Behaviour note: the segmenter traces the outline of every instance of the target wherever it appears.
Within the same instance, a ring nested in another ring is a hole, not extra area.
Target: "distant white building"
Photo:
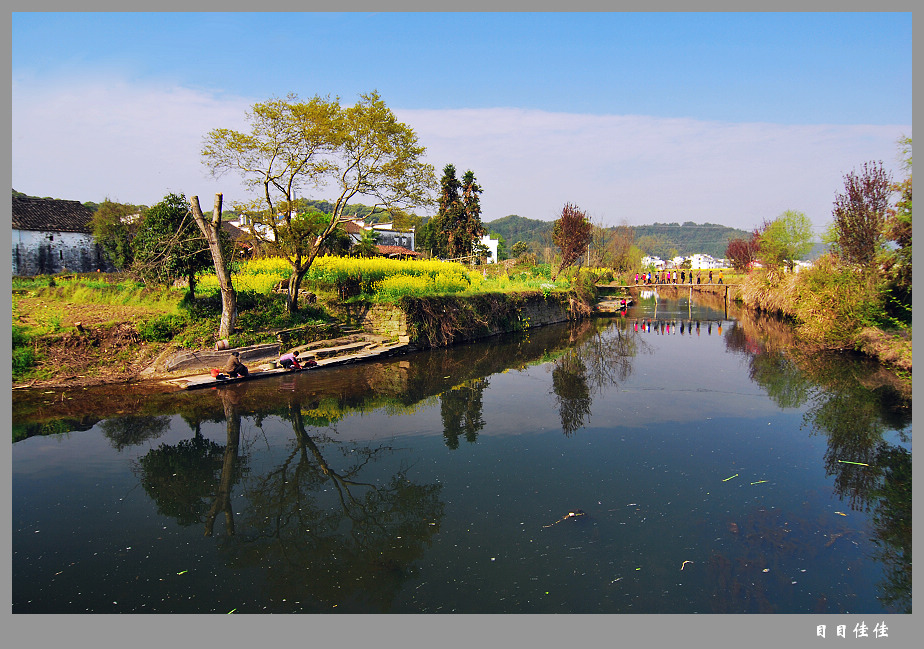
[[[489,235],[484,235],[479,242],[490,250],[487,260],[488,263],[497,263],[499,240],[491,238]]]
[[[665,267],[665,262],[657,256],[646,256],[641,259],[641,264],[642,268],[652,267],[659,270],[663,270]]]
[[[720,261],[707,254],[695,254],[690,257],[692,269],[715,269],[724,267]]]

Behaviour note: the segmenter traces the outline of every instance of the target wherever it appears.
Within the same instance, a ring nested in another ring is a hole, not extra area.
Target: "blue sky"
[[[244,128],[244,111],[255,102],[286,94],[339,96],[344,104],[375,88],[403,122],[415,129],[438,173],[446,163],[474,171],[484,190],[482,201],[486,222],[511,214],[553,221],[566,201],[575,203],[599,223],[710,222],[750,229],[790,208],[805,212],[821,231],[846,174],[869,160],[881,160],[899,177],[897,138],[912,135],[911,13],[591,13],[354,13],[319,14],[19,13],[12,14],[12,185],[21,192],[87,201],[114,200],[152,204],[169,191],[206,196],[221,190],[228,201],[247,198],[236,178],[210,179],[198,153],[204,133],[215,127]]]

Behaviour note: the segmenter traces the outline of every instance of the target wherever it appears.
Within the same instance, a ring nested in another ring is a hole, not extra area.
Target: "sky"
[[[251,198],[238,176],[210,177],[200,154],[204,134],[215,128],[247,129],[246,112],[253,104],[285,95],[338,97],[345,106],[375,89],[397,117],[415,131],[438,178],[446,164],[473,171],[480,186],[484,222],[510,215],[553,221],[567,202],[579,206],[595,224],[712,223],[750,230],[790,209],[806,213],[820,235],[831,221],[831,208],[847,174],[878,160],[898,179],[903,178],[898,139],[912,134],[912,13],[16,13],[12,13],[12,188],[31,195],[97,202],[105,200],[152,205],[171,192],[198,195],[205,206],[221,191],[226,205]],[[306,197],[329,200],[335,194],[322,189]]]

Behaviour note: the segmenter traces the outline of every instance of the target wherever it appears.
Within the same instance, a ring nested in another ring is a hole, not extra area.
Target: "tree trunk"
[[[294,315],[298,309],[298,294],[303,277],[311,266],[307,266],[298,271],[293,270],[288,282],[287,299],[287,312]]]
[[[188,276],[188,300],[191,304],[195,298],[195,272],[190,272]]]
[[[221,223],[222,194],[216,193],[211,221],[206,221],[201,210],[197,196],[193,196],[190,200],[193,216],[198,226],[207,240],[214,264],[219,283],[222,300],[222,312],[219,335],[219,339],[225,339],[233,332],[237,316],[236,295],[231,282],[230,271],[222,253],[219,235]]]
[[[218,514],[224,512],[226,522],[226,533],[230,536],[234,535],[234,527],[233,510],[231,500],[231,493],[234,482],[235,469],[238,463],[238,454],[241,424],[241,416],[236,402],[238,398],[234,394],[221,393],[227,429],[227,444],[224,451],[222,469],[217,493],[205,521],[205,536],[212,536],[214,524]]]

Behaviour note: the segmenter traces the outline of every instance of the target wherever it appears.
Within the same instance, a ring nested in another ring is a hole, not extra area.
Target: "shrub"
[[[31,340],[23,327],[12,325],[12,376],[14,380],[20,378],[34,366],[36,361],[36,355],[34,350],[31,345]]]
[[[138,326],[138,331],[142,340],[150,342],[169,342],[186,327],[188,321],[184,316],[171,314],[163,314],[150,319]]]
[[[853,266],[839,264],[834,257],[827,255],[818,260],[811,268],[803,270],[798,274],[796,284],[798,293],[794,310],[800,334],[823,344],[834,347],[848,347],[853,345],[860,330],[877,322],[883,313],[875,274]]]

